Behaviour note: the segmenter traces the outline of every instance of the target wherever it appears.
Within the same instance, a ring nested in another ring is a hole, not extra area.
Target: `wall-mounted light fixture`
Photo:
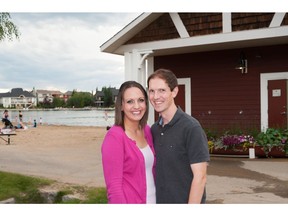
[[[247,74],[248,72],[248,68],[247,66],[248,62],[243,52],[241,52],[240,57],[238,61],[238,63],[236,67],[234,68],[237,69],[241,70],[242,75],[243,74]]]

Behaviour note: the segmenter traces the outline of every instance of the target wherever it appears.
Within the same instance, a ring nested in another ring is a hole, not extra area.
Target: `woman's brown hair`
[[[146,109],[145,113],[140,121],[139,125],[140,125],[142,129],[147,123],[148,119],[149,107],[148,100],[148,96],[146,91],[143,86],[139,83],[135,81],[125,81],[120,87],[117,97],[115,105],[115,125],[121,126],[125,131],[124,118],[124,112],[122,111],[122,107],[123,97],[125,92],[128,88],[135,87],[141,90],[145,98]]]

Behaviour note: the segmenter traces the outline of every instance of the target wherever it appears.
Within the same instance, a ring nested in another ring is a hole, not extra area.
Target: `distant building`
[[[52,103],[54,98],[58,98],[65,99],[64,94],[61,92],[57,90],[58,91],[54,90],[34,90],[36,94],[35,96],[37,97],[37,102],[40,103],[47,102]]]
[[[71,97],[73,92],[71,91],[66,91],[68,92],[64,93],[63,98],[64,96],[63,100],[64,98],[65,104],[70,97]]]
[[[94,95],[95,101],[95,103],[97,107],[103,107],[104,105],[104,92],[102,91],[96,90],[95,97]],[[112,94],[113,102],[115,103],[116,101],[119,90],[120,89],[116,89],[115,87],[113,88],[108,88],[111,90]]]
[[[35,96],[31,93],[22,89],[23,88],[14,88],[10,91],[12,92],[2,93],[0,93],[0,105],[1,105],[5,108],[29,108],[37,105],[37,101]]]

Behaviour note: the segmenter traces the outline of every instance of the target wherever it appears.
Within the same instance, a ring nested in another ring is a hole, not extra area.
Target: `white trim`
[[[288,37],[288,26],[280,26],[285,12],[275,13],[269,28],[239,31],[232,32],[231,19],[231,12],[222,13],[223,23],[222,27],[223,33],[208,35],[189,37],[185,37],[186,33],[186,30],[181,20],[176,14],[171,17],[175,18],[173,21],[182,38],[139,43],[137,44],[130,44],[124,45],[127,41],[162,15],[164,13],[144,13],[139,16],[106,42],[100,46],[101,51],[104,52],[122,55],[126,52],[130,52],[134,49],[140,50],[145,49],[149,49],[154,50],[154,56],[159,55],[167,55],[172,54],[197,52],[228,49],[231,48],[240,48],[252,46],[262,46],[275,45],[287,43]]]
[[[179,78],[178,80],[178,84],[180,85],[184,85],[185,87],[185,112],[190,115],[191,115],[191,78]]]
[[[137,50],[135,49],[131,52],[125,52],[125,80],[134,80],[140,83],[144,86],[147,84],[145,84],[146,80],[146,60],[149,55],[153,53],[153,51],[151,50]]]
[[[260,81],[261,107],[261,130],[264,131],[268,128],[268,81],[271,80],[275,80],[288,79],[288,72],[278,72],[276,73],[264,73],[260,74]]]
[[[129,80],[132,79],[133,74],[131,73],[133,72],[132,67],[133,63],[132,60],[133,62],[132,53],[130,52],[125,52],[124,55],[124,62],[125,68],[124,66],[125,72],[125,80]]]
[[[227,33],[232,32],[232,17],[231,13],[222,13],[222,29],[223,33]]]
[[[154,57],[148,57],[147,60],[147,79],[148,79],[149,76],[153,73],[155,69],[154,68]],[[150,102],[149,103],[149,111],[148,124],[151,125],[154,123],[155,115],[154,109]],[[146,79],[146,86],[147,92],[148,94],[148,90],[147,81]]]
[[[201,50],[203,51],[207,50],[229,48],[233,44],[233,48],[239,47],[243,47],[243,43],[245,43],[245,46],[268,45],[283,43],[287,43],[288,37],[288,26],[280,26],[282,27],[250,30],[237,32],[233,32],[222,34],[214,34],[210,35],[198,36],[186,38],[170,39],[166,40],[141,43],[123,45],[114,50],[114,54],[121,54],[130,50],[136,49],[141,50],[146,49],[150,49],[154,51],[154,56],[161,51],[164,52],[161,54],[169,54],[170,49],[174,49],[187,48],[187,52],[193,52]]]
[[[188,32],[187,31],[187,30],[182,21],[178,13],[169,13],[170,16],[181,38],[183,38],[190,37]]]
[[[115,50],[129,39],[147,26],[156,19],[164,13],[143,13],[140,15],[132,21],[121,30],[108,40],[99,47],[102,52],[115,53]]]
[[[275,13],[269,27],[280,27],[281,24],[284,18],[286,13]]]

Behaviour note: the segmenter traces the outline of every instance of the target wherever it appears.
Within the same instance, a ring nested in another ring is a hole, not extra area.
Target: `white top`
[[[143,155],[145,160],[146,174],[146,183],[147,187],[146,196],[147,204],[152,203],[150,204],[156,203],[156,195],[155,184],[153,175],[152,171],[154,160],[154,156],[152,151],[149,146],[148,144],[147,146],[141,149],[142,148],[139,148]]]

